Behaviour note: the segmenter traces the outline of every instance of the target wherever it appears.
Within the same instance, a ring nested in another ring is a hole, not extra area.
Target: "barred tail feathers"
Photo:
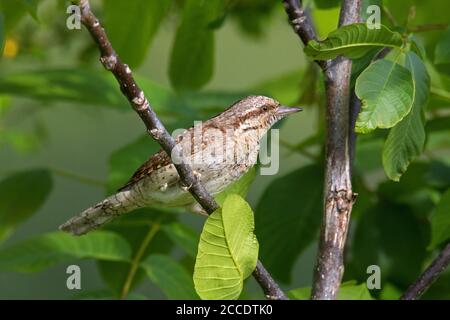
[[[116,217],[131,211],[139,207],[135,202],[130,201],[131,198],[129,194],[130,190],[125,190],[117,193],[98,203],[93,206],[88,208],[76,216],[73,217],[59,227],[60,230],[76,235],[83,235],[103,225]]]

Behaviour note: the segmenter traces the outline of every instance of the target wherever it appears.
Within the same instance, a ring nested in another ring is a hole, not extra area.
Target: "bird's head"
[[[301,111],[303,108],[284,106],[274,99],[264,96],[250,96],[241,100],[236,103],[226,111],[227,115],[231,120],[236,121],[236,125],[243,131],[254,130],[266,131],[272,127],[275,123],[288,115]]]

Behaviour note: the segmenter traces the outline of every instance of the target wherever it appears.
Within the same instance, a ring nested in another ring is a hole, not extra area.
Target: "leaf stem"
[[[160,228],[160,221],[156,221],[150,226],[149,230],[137,251],[131,262],[131,266],[121,291],[120,300],[124,300],[128,294],[135,276],[145,252],[149,245],[152,240]]]

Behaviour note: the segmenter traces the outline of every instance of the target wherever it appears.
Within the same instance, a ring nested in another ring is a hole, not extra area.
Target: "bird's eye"
[[[263,106],[262,109],[264,111],[268,111],[268,107],[267,106]]]

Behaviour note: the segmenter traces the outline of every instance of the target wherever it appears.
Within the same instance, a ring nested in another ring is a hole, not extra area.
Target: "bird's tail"
[[[131,192],[127,190],[126,191],[122,191],[115,194],[85,210],[76,216],[73,217],[59,227],[60,230],[76,235],[82,235],[101,226],[116,217],[125,213],[129,212],[138,207],[137,202],[130,201],[132,197],[127,193]]]

